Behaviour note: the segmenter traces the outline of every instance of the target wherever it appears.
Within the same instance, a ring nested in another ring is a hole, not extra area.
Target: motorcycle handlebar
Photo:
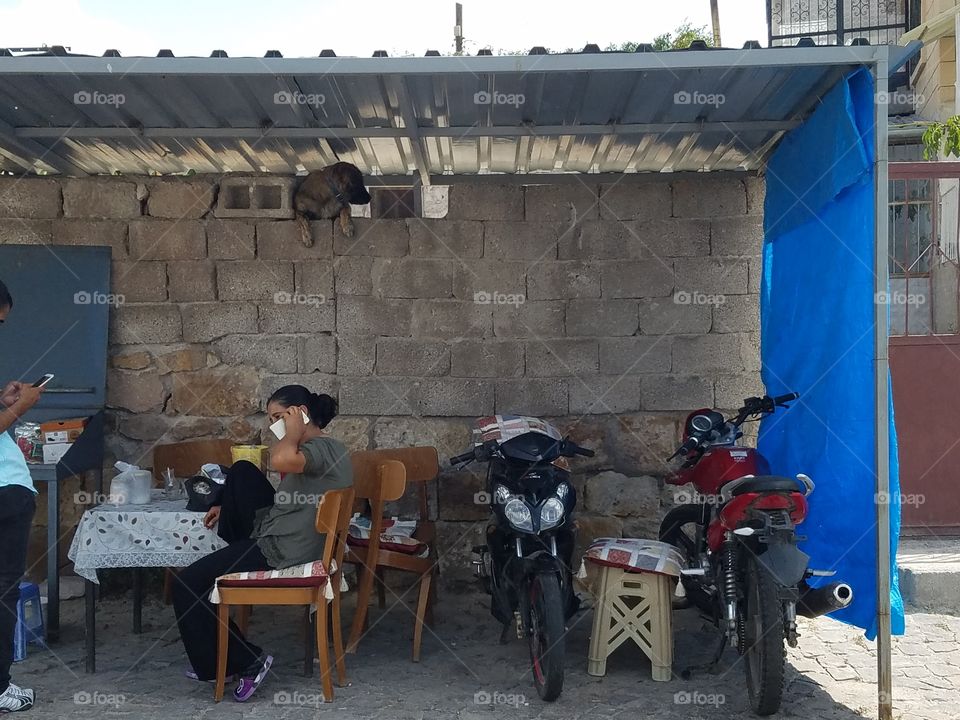
[[[573,443],[568,442],[567,445],[571,450],[574,455],[579,455],[587,457],[594,457],[596,452],[588,448],[584,448]]]
[[[783,395],[777,396],[773,398],[773,404],[777,406],[781,406],[788,402],[794,401],[800,398],[800,394],[796,392],[792,392]]]
[[[471,450],[462,454],[450,458],[449,463],[452,467],[458,465],[474,460],[476,456],[475,453],[475,449],[471,449]]]
[[[769,396],[746,398],[744,404],[735,417],[727,421],[738,427],[752,415],[774,412],[776,407],[788,407],[787,403],[797,400],[801,396],[796,391],[773,397]],[[688,454],[700,446],[702,438],[696,435],[691,435],[668,460]]]

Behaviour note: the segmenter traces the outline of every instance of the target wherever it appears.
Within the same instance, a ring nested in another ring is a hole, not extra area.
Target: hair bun
[[[335,398],[327,394],[321,393],[310,393],[310,414],[312,419],[319,427],[323,428],[336,417],[338,410],[338,404]]]

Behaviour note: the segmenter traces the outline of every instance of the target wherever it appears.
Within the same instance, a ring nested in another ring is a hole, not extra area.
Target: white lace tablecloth
[[[173,500],[163,499],[162,491],[153,491],[151,503],[143,505],[98,505],[85,512],[79,524],[68,554],[78,575],[97,583],[97,569],[105,568],[162,567],[184,567],[227,545],[214,531],[203,526],[204,513],[186,511],[186,498]]]

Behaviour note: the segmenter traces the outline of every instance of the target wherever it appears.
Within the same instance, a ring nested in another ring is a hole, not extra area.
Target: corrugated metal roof
[[[54,53],[44,56],[0,57],[0,170],[85,174],[118,173],[247,172],[293,173],[346,159],[370,175],[421,177],[499,173],[602,173],[757,169],[782,133],[800,122],[844,72],[888,58],[890,47],[854,46],[620,53],[537,54],[513,56],[394,58],[283,58],[270,53],[264,58],[176,58],[77,57]]]

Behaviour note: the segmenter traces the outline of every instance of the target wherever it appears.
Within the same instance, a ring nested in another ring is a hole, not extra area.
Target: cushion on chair
[[[333,598],[333,592],[328,581],[329,573],[320,560],[296,566],[280,569],[252,571],[227,574],[218,578],[210,595],[210,601],[217,605],[220,601],[219,588],[299,588],[324,587],[324,596],[329,600]],[[334,566],[331,571],[337,572]]]
[[[676,548],[669,544],[653,540],[622,538],[597,538],[588,548],[584,554],[584,559],[598,565],[614,567],[630,572],[647,572],[675,576],[679,576],[684,563],[682,556]]]
[[[425,555],[428,550],[428,546],[410,537],[394,535],[386,533],[382,533],[380,537],[380,548],[385,550],[420,556]],[[352,546],[363,547],[369,546],[369,538],[360,538],[348,535],[347,543]]]
[[[383,520],[383,531],[380,537],[380,549],[412,555],[425,556],[428,550],[428,546],[412,537],[417,525],[416,521],[404,521],[393,518]],[[369,546],[370,522],[368,518],[356,514],[351,521],[348,532],[347,544],[352,546],[365,547]]]

